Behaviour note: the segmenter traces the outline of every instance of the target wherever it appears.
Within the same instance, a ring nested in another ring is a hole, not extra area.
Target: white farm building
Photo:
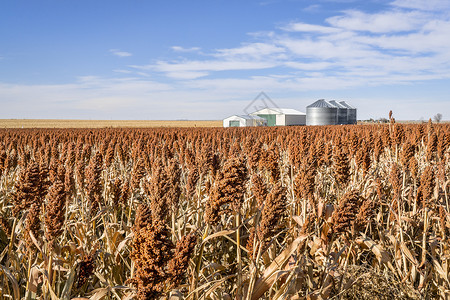
[[[278,126],[301,125],[306,125],[306,114],[297,110],[293,109],[279,108],[265,108],[260,110],[259,110],[250,114],[252,116],[257,116],[263,118],[267,120],[267,126]]]
[[[260,126],[267,126],[267,120],[263,118],[257,116],[245,115],[233,115],[223,120],[223,127],[239,127]]]

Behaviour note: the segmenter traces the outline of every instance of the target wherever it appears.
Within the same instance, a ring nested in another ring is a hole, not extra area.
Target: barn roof
[[[261,120],[265,120],[265,119],[258,116],[246,115],[234,115],[230,116],[224,119],[232,118],[230,117],[236,117],[248,120],[251,119]]]
[[[286,108],[264,108],[262,109],[251,113],[251,115],[264,114],[276,114],[295,115],[304,115],[306,114],[302,112],[294,109]]]

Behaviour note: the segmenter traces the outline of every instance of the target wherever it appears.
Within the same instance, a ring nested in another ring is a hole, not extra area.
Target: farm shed
[[[223,127],[238,127],[259,126],[265,126],[268,124],[267,123],[266,119],[257,116],[243,115],[233,115],[223,120]]]
[[[279,108],[266,108],[259,110],[249,114],[253,116],[258,116],[267,120],[267,126],[279,126],[302,125],[306,125],[306,114],[297,110],[293,109]]]

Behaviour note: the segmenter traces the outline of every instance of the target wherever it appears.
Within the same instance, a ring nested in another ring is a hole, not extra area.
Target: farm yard
[[[390,124],[299,127],[244,128],[0,129],[0,293],[3,299],[281,299],[413,299],[450,297],[449,199],[450,165],[450,124],[398,124],[391,118]]]

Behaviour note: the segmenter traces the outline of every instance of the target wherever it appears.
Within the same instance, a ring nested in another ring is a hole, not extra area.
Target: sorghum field
[[[449,199],[450,165],[450,124],[398,124],[393,119],[386,125],[255,128],[39,129],[0,129],[0,292],[3,299],[161,299],[353,299],[410,299],[450,297]]]

